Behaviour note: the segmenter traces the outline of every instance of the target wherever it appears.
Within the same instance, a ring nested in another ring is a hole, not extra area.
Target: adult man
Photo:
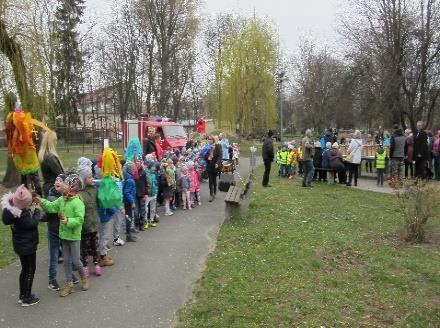
[[[305,137],[302,140],[304,173],[302,187],[312,187],[311,184],[314,175],[313,156],[314,144],[312,140],[312,131],[308,128],[305,133]]]
[[[393,134],[391,138],[390,151],[390,158],[392,162],[392,175],[396,177],[398,181],[401,177],[401,169],[405,155],[405,141],[406,139],[401,129],[396,125],[394,128]]]
[[[269,130],[263,144],[262,151],[262,155],[265,168],[263,179],[262,183],[263,187],[270,187],[269,182],[269,178],[271,169],[271,165],[274,159],[273,142],[273,131]]]
[[[428,137],[426,133],[423,129],[423,125],[424,125],[422,121],[417,121],[417,130],[413,132],[414,140],[414,149],[415,171],[415,177],[417,178],[424,179],[426,176],[426,165],[428,158]]]

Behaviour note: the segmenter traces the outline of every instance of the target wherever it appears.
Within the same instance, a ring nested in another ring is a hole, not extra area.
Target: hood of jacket
[[[22,210],[14,206],[12,201],[13,197],[13,193],[11,191],[3,196],[1,200],[0,205],[2,209],[7,209],[13,216],[17,218],[21,216],[22,212]]]

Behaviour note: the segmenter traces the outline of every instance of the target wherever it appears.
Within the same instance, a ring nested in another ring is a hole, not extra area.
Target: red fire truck
[[[128,120],[124,120],[123,142],[124,148],[125,149],[129,141],[133,136],[137,136],[142,144],[148,133],[148,129],[153,130],[153,133],[161,135],[161,145],[163,149],[167,149],[169,147],[175,148],[184,147],[187,142],[187,137],[183,125],[178,123],[169,121],[168,119],[160,118],[156,118],[152,119]]]

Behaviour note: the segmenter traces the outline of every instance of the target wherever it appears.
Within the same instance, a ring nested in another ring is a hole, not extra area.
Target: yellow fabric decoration
[[[113,148],[107,147],[103,149],[102,160],[102,173],[103,177],[111,176],[116,177],[123,178],[122,169],[117,152],[112,149]]]
[[[6,121],[6,134],[8,146],[8,151],[12,156],[14,164],[18,172],[23,175],[37,172],[39,168],[39,163],[34,142],[32,138],[32,133],[35,133],[32,117],[30,113],[26,113],[22,111],[15,111],[8,114]]]

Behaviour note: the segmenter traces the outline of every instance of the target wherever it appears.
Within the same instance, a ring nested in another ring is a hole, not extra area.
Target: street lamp
[[[279,90],[280,104],[279,108],[280,112],[279,114],[280,118],[280,143],[283,144],[283,102],[282,83],[286,80],[284,71],[282,71],[278,74]]]

